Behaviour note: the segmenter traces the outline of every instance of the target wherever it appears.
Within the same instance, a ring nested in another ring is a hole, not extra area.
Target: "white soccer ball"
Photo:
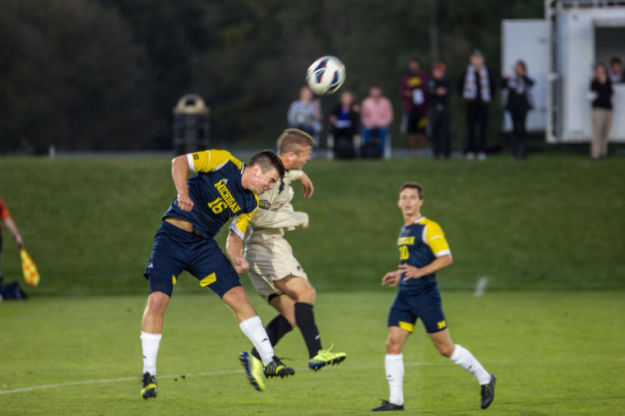
[[[323,56],[314,61],[312,65],[307,70],[306,81],[311,90],[318,95],[331,95],[339,89],[345,80],[345,66],[337,57],[331,56]]]

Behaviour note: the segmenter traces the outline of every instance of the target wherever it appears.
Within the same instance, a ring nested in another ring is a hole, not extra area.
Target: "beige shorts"
[[[247,244],[245,250],[244,255],[249,264],[249,269],[248,274],[255,289],[261,296],[267,300],[270,296],[283,294],[280,290],[276,288],[272,282],[283,279],[291,275],[307,279],[307,275],[293,254],[290,244],[283,238],[276,238],[257,243]]]

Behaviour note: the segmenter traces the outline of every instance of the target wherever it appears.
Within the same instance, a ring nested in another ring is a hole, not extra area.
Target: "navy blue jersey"
[[[172,217],[183,219],[190,222],[201,236],[212,239],[230,218],[235,217],[230,229],[242,238],[244,237],[247,227],[258,205],[258,197],[251,191],[243,188],[241,180],[243,168],[243,163],[224,150],[207,150],[187,155],[190,171],[198,172],[188,180],[189,194],[194,203],[193,211],[187,212],[179,208],[177,199],[175,199],[169,209],[163,214],[163,218]]]
[[[433,262],[436,258],[450,253],[449,245],[440,226],[435,222],[424,217],[422,217],[410,225],[402,227],[397,243],[399,250],[401,264],[408,264],[417,268],[421,268]],[[399,290],[408,293],[415,293],[420,291],[428,282],[435,281],[435,273],[420,278],[404,280],[404,274],[401,275],[401,279],[399,285]]]

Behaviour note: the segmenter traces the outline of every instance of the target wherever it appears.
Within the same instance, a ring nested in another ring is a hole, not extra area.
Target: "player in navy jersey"
[[[240,283],[238,274],[248,271],[248,264],[242,255],[243,238],[250,220],[258,205],[258,195],[271,188],[286,173],[283,164],[276,154],[267,150],[255,154],[246,166],[225,150],[208,150],[175,157],[172,162],[172,178],[177,191],[177,196],[170,207],[163,215],[163,220],[155,238],[149,262],[144,274],[149,283],[149,296],[142,320],[143,380],[141,396],[145,399],[157,396],[156,371],[156,359],[161,338],[164,315],[178,277],[184,269],[199,280],[200,286],[211,288],[232,309],[241,329],[260,352],[266,377],[293,375],[293,369],[285,366],[274,354],[269,339],[260,319],[251,305]],[[224,255],[213,238],[229,218],[233,218],[225,250],[232,263]],[[197,173],[188,179],[189,171]]]
[[[382,285],[398,286],[398,292],[388,316],[388,326],[389,334],[386,346],[385,368],[390,390],[390,398],[371,411],[404,410],[403,385],[404,372],[402,350],[408,336],[412,333],[417,319],[421,319],[431,340],[440,353],[474,375],[481,386],[481,408],[486,409],[494,399],[495,376],[486,371],[470,352],[462,346],[452,343],[443,312],[439,290],[435,276],[436,272],[452,264],[451,251],[441,227],[435,222],[421,215],[420,210],[423,203],[423,189],[419,184],[412,182],[405,182],[400,189],[398,205],[402,212],[405,225],[401,229],[397,244],[399,249],[400,264],[398,269],[387,273],[382,280]]]

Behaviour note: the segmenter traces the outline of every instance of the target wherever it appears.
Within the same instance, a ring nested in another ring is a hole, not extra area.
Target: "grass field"
[[[277,351],[297,369],[294,378],[267,381],[267,390],[259,394],[248,385],[237,361],[237,353],[248,345],[225,306],[211,293],[175,295],[166,318],[164,335],[159,356],[159,398],[146,402],[139,397],[141,362],[138,324],[144,303],[143,296],[118,296],[79,298],[38,298],[27,301],[1,304],[0,414],[5,415],[301,415],[364,415],[388,393],[383,369],[386,314],[395,292],[382,287],[378,291],[354,293],[321,293],[317,306],[318,320],[324,340],[349,354],[344,364],[313,373],[305,368],[307,355],[299,333],[290,333],[277,347]],[[498,379],[496,400],[486,413],[479,409],[479,387],[472,376],[435,352],[420,325],[404,350],[406,414],[433,415],[623,415],[625,407],[624,385],[625,361],[625,305],[622,292],[493,292],[476,298],[472,292],[443,292],[443,300],[453,340],[469,348]],[[274,314],[253,295],[258,310],[266,321]]]
[[[490,290],[572,290],[625,288],[625,238],[624,158],[617,157],[596,163],[585,156],[542,154],[520,163],[505,156],[491,157],[486,163],[469,163],[458,158],[443,163],[428,159],[338,162],[315,160],[307,169],[316,186],[316,194],[310,202],[298,195],[294,206],[311,214],[311,229],[291,232],[289,237],[298,256],[320,290],[375,290],[379,276],[396,262],[395,240],[402,221],[396,205],[398,187],[405,179],[419,180],[426,188],[424,214],[442,224],[453,251],[455,263],[440,282],[443,289],[471,290],[479,277],[488,276]],[[83,158],[0,158],[0,194],[8,205],[42,274],[42,284],[30,294],[64,295],[145,293],[145,284],[142,275],[161,216],[175,196],[168,157]],[[6,241],[3,269],[7,278],[20,276],[20,264],[15,246]]]
[[[473,377],[436,353],[420,326],[405,350],[407,414],[440,415],[625,415],[625,331],[625,195],[623,188],[625,165],[621,156],[597,163],[578,155],[541,154],[521,163],[500,155],[480,164],[457,159],[442,163],[426,159],[338,162],[315,160],[307,170],[317,186],[313,200],[305,201],[298,193],[295,206],[311,215],[311,229],[289,233],[291,244],[319,292],[317,314],[325,345],[333,342],[350,357],[343,365],[312,374],[306,368],[306,352],[299,333],[290,334],[276,349],[298,372],[291,380],[269,380],[266,393],[256,393],[246,383],[236,355],[248,345],[229,311],[216,297],[187,275],[179,280],[166,320],[159,358],[159,399],[146,402],[139,398],[140,349],[139,328],[147,287],[142,275],[160,217],[174,197],[168,158],[143,157],[41,158],[0,158],[0,195],[5,199],[42,274],[41,286],[27,289],[30,301],[0,303],[0,415],[363,415],[388,395],[383,366],[386,315],[395,291],[378,286],[381,276],[398,262],[395,243],[402,222],[396,205],[397,189],[404,180],[418,180],[426,187],[424,214],[442,224],[454,254],[454,265],[438,275],[453,340],[469,348],[498,379],[497,398],[486,414],[479,409],[479,389]],[[18,254],[6,231],[2,268],[8,282],[21,276]],[[247,288],[265,323],[275,314]],[[488,282],[484,296],[473,296],[477,280],[486,277]]]

